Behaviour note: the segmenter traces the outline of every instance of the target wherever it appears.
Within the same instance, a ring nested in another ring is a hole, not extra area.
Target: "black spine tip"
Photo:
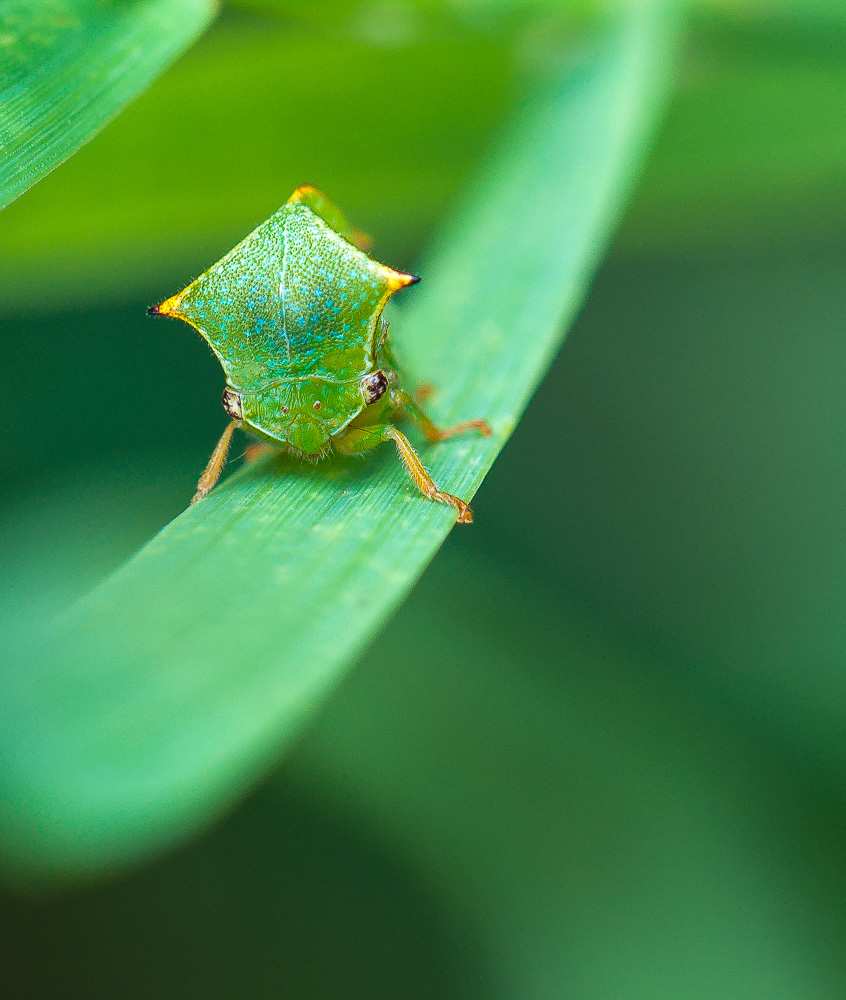
[[[421,281],[421,277],[416,275],[411,275],[410,278],[409,284],[412,285],[419,283]]]
[[[154,305],[149,307],[148,307],[146,311],[147,315],[158,315],[160,314],[158,305]]]

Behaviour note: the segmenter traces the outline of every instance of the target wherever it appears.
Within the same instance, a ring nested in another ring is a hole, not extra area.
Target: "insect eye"
[[[229,387],[224,390],[222,397],[222,404],[224,409],[229,416],[237,421],[243,419],[242,401],[240,395]]]
[[[383,371],[379,370],[364,377],[360,383],[360,389],[365,403],[369,405],[377,401],[383,396],[387,389],[388,385],[388,381]]]

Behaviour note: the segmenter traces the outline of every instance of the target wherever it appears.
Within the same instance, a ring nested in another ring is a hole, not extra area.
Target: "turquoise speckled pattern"
[[[362,377],[377,369],[381,311],[391,294],[415,280],[372,259],[350,241],[354,237],[340,211],[315,189],[299,188],[285,205],[183,291],[162,303],[154,311],[182,319],[196,328],[211,346],[223,366],[228,386],[240,396],[243,426],[265,438],[287,444],[307,456],[324,452],[331,438],[349,424],[366,406],[359,384]]]
[[[259,388],[257,381],[316,376],[339,382],[359,377],[372,368],[375,330],[379,314],[391,292],[390,271],[348,242],[304,204],[288,203],[179,295],[178,314],[201,331],[219,357],[231,386],[245,393]]]
[[[342,212],[317,189],[305,185],[297,189],[285,205],[187,288],[151,309],[150,313],[176,317],[194,326],[209,343],[220,360],[228,382],[221,401],[230,419],[198,484],[192,503],[202,500],[219,480],[235,428],[242,428],[271,443],[284,445],[303,458],[317,459],[333,448],[348,455],[360,454],[390,439],[419,490],[429,499],[455,507],[459,523],[470,523],[474,517],[466,502],[437,488],[408,439],[394,425],[394,420],[409,415],[432,443],[472,429],[489,437],[489,425],[479,418],[440,430],[400,386],[382,313],[390,295],[420,279],[378,263],[356,246],[367,239],[350,227]]]

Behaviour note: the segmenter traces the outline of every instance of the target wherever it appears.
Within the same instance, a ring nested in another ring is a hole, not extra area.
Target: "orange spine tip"
[[[417,276],[395,271],[391,271],[390,278],[390,286],[393,291],[418,283],[421,279]]]
[[[178,314],[178,302],[181,296],[181,293],[147,309],[148,315],[155,315],[174,316]]]

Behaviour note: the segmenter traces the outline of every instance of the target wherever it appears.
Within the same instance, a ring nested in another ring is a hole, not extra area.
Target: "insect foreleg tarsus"
[[[453,506],[457,511],[457,523],[473,523],[473,513],[467,504],[461,499],[439,489],[423,465],[420,458],[406,437],[394,425],[388,425],[383,428],[383,439],[393,440],[403,463],[420,491],[431,500]]]

